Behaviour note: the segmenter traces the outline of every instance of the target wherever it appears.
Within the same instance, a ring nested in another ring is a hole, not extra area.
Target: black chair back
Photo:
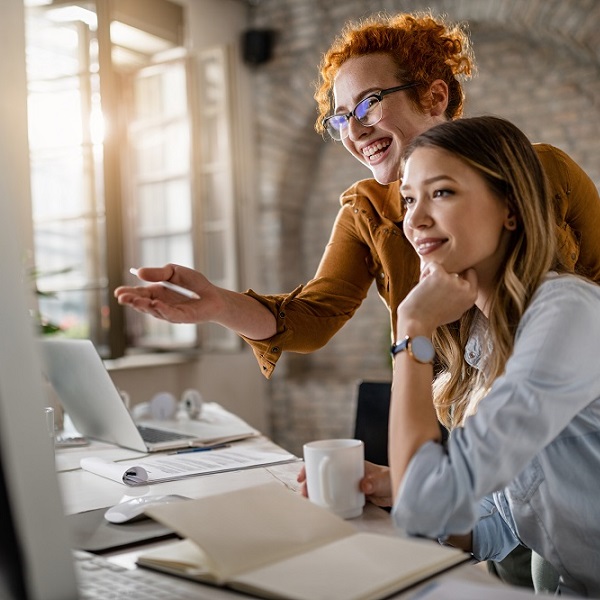
[[[389,409],[391,390],[391,382],[360,381],[358,389],[354,438],[362,440],[365,445],[365,460],[382,465],[388,465],[388,429]]]

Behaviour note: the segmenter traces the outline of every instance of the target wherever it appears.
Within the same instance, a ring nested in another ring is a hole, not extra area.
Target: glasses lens
[[[370,96],[359,103],[356,107],[354,111],[356,118],[362,125],[369,126],[375,125],[382,117],[382,110],[380,100],[375,96]]]
[[[325,126],[327,130],[329,135],[335,140],[342,140],[347,134],[348,125],[348,121],[346,117],[342,115],[334,115],[325,119]]]

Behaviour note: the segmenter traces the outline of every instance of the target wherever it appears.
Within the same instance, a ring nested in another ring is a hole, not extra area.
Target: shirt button
[[[272,350],[273,353],[277,353],[279,352],[279,348],[277,347],[273,347]]]
[[[354,210],[354,213],[358,213],[359,211],[356,207]]]
[[[283,319],[286,316],[284,311],[282,311],[279,313],[279,317]]]
[[[474,359],[476,355],[474,352],[469,352],[468,355],[470,359]]]

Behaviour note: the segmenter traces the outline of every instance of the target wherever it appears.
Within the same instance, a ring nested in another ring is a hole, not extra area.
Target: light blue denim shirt
[[[473,556],[480,560],[500,560],[520,543],[534,550],[549,561],[561,575],[561,593],[600,597],[600,287],[570,275],[558,276],[550,274],[535,294],[518,327],[513,353],[507,362],[504,374],[495,381],[489,393],[480,403],[476,414],[452,432],[446,451],[441,445],[431,442],[424,444],[413,457],[401,486],[392,514],[396,525],[410,534],[436,538],[473,531]],[[466,359],[475,366],[483,360],[481,340],[472,340],[466,350]]]

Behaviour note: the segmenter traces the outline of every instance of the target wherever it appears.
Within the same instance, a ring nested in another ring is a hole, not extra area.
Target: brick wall
[[[379,11],[394,12],[430,9],[469,23],[479,70],[477,76],[467,84],[466,115],[495,114],[514,121],[535,141],[550,142],[572,155],[600,185],[600,28],[600,3],[583,0],[419,0],[261,0],[251,3],[251,25],[277,30],[273,60],[254,70],[254,104],[262,110],[257,114],[256,133],[259,173],[259,236],[263,240],[261,261],[269,266],[252,288],[266,292],[289,291],[313,276],[339,207],[338,196],[351,183],[370,174],[338,144],[324,141],[312,130],[316,113],[312,95],[320,55],[346,20]],[[269,385],[273,438],[291,451],[299,453],[303,442],[324,437],[348,436],[352,433],[356,384],[359,379],[390,379],[388,312],[373,289],[356,315],[324,348],[309,356],[289,355],[282,358]]]

